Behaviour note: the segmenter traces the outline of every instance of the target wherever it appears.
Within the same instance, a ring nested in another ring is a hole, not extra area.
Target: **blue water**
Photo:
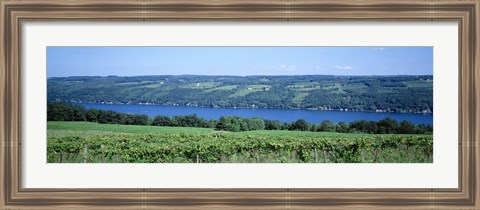
[[[377,121],[389,117],[399,121],[407,120],[415,124],[420,124],[433,125],[433,114],[399,113],[386,113],[364,112],[325,111],[307,110],[268,109],[225,108],[212,108],[202,107],[180,106],[146,105],[122,104],[79,104],[88,109],[93,108],[104,110],[111,110],[119,112],[134,114],[144,114],[153,117],[158,115],[171,116],[196,114],[199,117],[206,119],[218,119],[222,116],[238,116],[248,118],[257,117],[272,120],[278,120],[284,122],[293,122],[299,119],[303,119],[311,123],[319,123],[325,120],[329,120],[335,123],[342,122],[350,122],[358,120],[370,120]]]

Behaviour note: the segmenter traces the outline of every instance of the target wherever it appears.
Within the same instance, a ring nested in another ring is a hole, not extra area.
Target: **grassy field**
[[[48,162],[52,163],[61,162],[92,162],[171,163],[310,163],[318,162],[335,163],[396,163],[401,162],[432,163],[433,141],[432,135],[395,135],[353,134],[295,131],[271,131],[265,130],[241,132],[231,132],[219,131],[209,128],[166,127],[105,124],[100,124],[88,122],[48,122],[48,144],[47,148]]]
[[[103,124],[94,123],[90,122],[59,122],[49,121],[47,124],[48,133],[48,137],[58,137],[76,135],[85,136],[100,135],[116,133],[144,134],[158,134],[181,133],[193,134],[206,133],[210,133],[215,132],[214,129],[208,128],[175,127],[146,126],[134,125]]]
[[[272,88],[268,85],[249,85],[239,90],[233,94],[228,96],[229,98],[232,97],[240,97],[245,96],[252,93],[260,91],[265,91],[270,89],[268,88]]]
[[[347,133],[325,132],[292,131],[284,130],[260,130],[240,132],[235,132],[217,131],[212,128],[179,127],[155,126],[128,125],[108,124],[103,124],[88,122],[74,122],[54,121],[50,121],[47,123],[48,137],[58,137],[74,135],[92,136],[93,135],[118,133],[129,134],[170,134],[174,133],[179,134],[197,134],[220,133],[227,133],[231,135],[241,136],[250,135],[287,136],[300,137],[344,137],[349,138],[379,136],[383,137],[396,136],[405,136],[403,137],[413,136],[410,134],[384,134],[380,135],[359,133]],[[417,136],[423,136],[427,137],[432,135],[414,135]]]

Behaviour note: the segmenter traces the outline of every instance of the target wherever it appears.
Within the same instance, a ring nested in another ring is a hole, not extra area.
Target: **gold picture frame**
[[[187,0],[145,0],[141,1],[125,0],[73,0],[69,1],[51,0],[0,0],[0,7],[0,126],[1,149],[0,162],[0,209],[199,209],[384,209],[480,209],[479,172],[480,108],[480,76],[479,71],[480,51],[480,26],[479,22],[480,0],[367,0],[363,1],[349,0],[340,1],[316,0],[283,1],[269,0],[254,1],[230,0],[207,0],[203,1]],[[21,130],[22,117],[21,113],[22,101],[21,97],[22,81],[21,31],[23,23],[29,21],[47,22],[52,21],[88,21],[109,22],[118,21],[133,22],[162,21],[172,22],[183,21],[298,22],[333,22],[356,21],[387,22],[457,22],[459,26],[459,168],[459,187],[455,189],[288,189],[236,189],[62,189],[35,189],[22,187],[21,152],[22,141]]]

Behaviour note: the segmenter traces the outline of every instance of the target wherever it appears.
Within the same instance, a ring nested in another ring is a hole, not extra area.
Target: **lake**
[[[187,115],[196,114],[197,116],[208,120],[213,119],[218,119],[222,116],[238,116],[248,118],[257,117],[272,120],[278,120],[284,122],[293,122],[299,119],[303,119],[311,123],[319,123],[325,120],[329,120],[335,123],[342,122],[350,122],[358,120],[370,120],[377,121],[389,117],[399,121],[407,120],[415,124],[420,124],[433,125],[433,114],[401,113],[387,113],[365,112],[326,111],[312,110],[271,109],[258,109],[236,108],[211,108],[205,107],[183,106],[146,105],[128,104],[79,104],[88,109],[93,108],[104,110],[109,110],[126,113],[135,114],[144,114],[153,117],[159,115],[170,116]]]

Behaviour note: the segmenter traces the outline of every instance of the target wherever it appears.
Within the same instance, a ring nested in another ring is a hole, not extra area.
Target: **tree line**
[[[47,107],[47,120],[52,121],[84,121],[108,124],[139,125],[186,127],[214,128],[218,130],[235,132],[257,130],[281,130],[323,132],[358,133],[383,134],[432,134],[433,130],[433,126],[424,124],[416,125],[406,120],[399,122],[391,118],[387,118],[377,121],[360,120],[349,123],[342,122],[336,123],[327,120],[317,124],[309,123],[302,118],[294,122],[281,122],[277,120],[270,120],[259,118],[245,118],[237,116],[224,116],[217,120],[206,120],[195,115],[175,116],[171,117],[159,115],[152,118],[146,115],[140,114],[131,114],[118,112],[109,110],[87,109],[79,105],[73,105],[63,102],[48,102]]]

